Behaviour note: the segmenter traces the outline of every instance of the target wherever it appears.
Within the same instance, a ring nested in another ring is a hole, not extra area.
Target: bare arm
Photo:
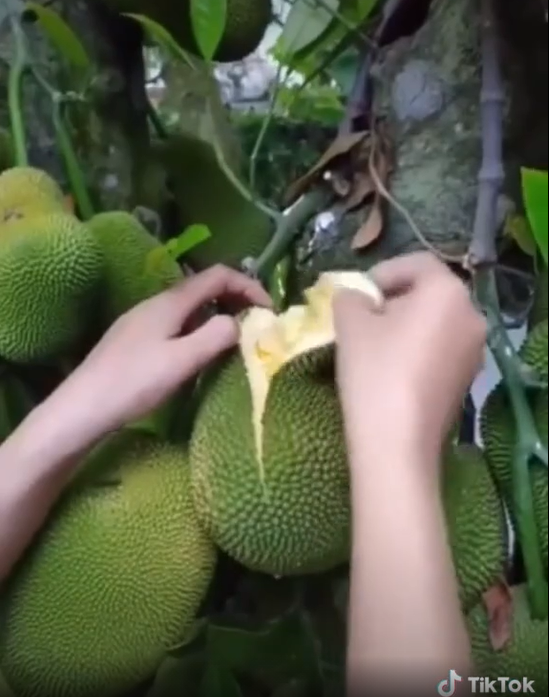
[[[350,694],[364,694],[364,687],[401,688],[412,694],[433,693],[438,683],[453,669],[464,677],[469,675],[469,643],[458,600],[458,588],[446,535],[444,516],[436,477],[427,474],[437,470],[436,451],[417,448],[405,448],[394,433],[379,438],[379,450],[375,451],[357,438],[351,453],[351,474],[353,482],[353,523],[354,535],[351,577],[348,676]],[[436,461],[425,466],[428,459]]]

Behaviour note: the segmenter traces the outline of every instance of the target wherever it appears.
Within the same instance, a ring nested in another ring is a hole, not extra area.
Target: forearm
[[[0,583],[4,580],[46,519],[51,509],[69,480],[83,452],[93,444],[88,436],[78,435],[67,419],[67,414],[57,407],[54,400],[48,400],[29,415],[25,421],[0,447]]]
[[[414,447],[400,447],[393,436],[383,440],[380,433],[375,449],[356,443],[351,449],[351,468],[353,507],[353,538],[348,665],[350,694],[362,694],[359,688],[401,682],[413,695],[415,682],[418,689],[432,689],[453,670],[467,676],[469,668],[469,643],[459,604],[457,583],[446,535],[444,516],[435,472],[438,468],[436,451],[424,452]],[[424,462],[429,457],[435,462]]]

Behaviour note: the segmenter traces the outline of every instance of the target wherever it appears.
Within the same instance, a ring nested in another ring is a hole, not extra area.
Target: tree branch
[[[524,556],[531,609],[536,618],[545,619],[549,611],[544,569],[539,542],[539,536],[534,513],[532,486],[529,468],[532,458],[536,458],[547,466],[547,450],[541,442],[526,392],[527,388],[540,383],[517,354],[502,321],[495,278],[495,266],[497,262],[496,236],[497,232],[497,203],[504,177],[502,150],[503,134],[503,81],[500,69],[498,43],[493,0],[481,0],[481,35],[483,70],[481,102],[483,155],[479,179],[479,192],[472,239],[466,263],[473,274],[475,292],[477,300],[486,313],[489,326],[488,342],[507,388],[517,428],[517,439],[512,460],[513,495],[512,500],[512,511],[516,522],[518,537]]]

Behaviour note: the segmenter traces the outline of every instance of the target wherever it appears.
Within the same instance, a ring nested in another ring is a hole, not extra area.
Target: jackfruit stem
[[[527,577],[527,584],[532,614],[535,619],[546,620],[549,612],[545,578],[545,572],[539,540],[539,532],[535,517],[530,470],[531,459],[536,458],[547,467],[548,463],[548,453],[540,438],[526,393],[525,373],[523,363],[517,354],[502,323],[497,302],[497,294],[493,269],[479,273],[482,283],[477,282],[477,290],[484,291],[482,298],[489,324],[489,335],[488,342],[501,373],[510,399],[516,425],[517,440],[514,448],[512,464],[512,502],[519,540],[523,554]]]
[[[15,47],[15,56],[10,63],[8,83],[8,104],[13,142],[15,166],[28,166],[28,160],[21,95],[22,77],[28,66],[26,49],[22,30],[16,19],[11,17],[11,26]]]
[[[251,258],[244,259],[242,263],[242,269],[249,275],[260,280],[268,285],[272,274],[278,264],[287,254],[292,242],[303,225],[328,202],[329,195],[328,190],[321,185],[305,194],[283,212],[279,220],[277,227],[265,249],[257,259]]]

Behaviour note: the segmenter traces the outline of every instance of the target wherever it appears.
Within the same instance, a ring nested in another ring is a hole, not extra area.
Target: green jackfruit
[[[548,622],[532,620],[528,604],[527,591],[525,586],[512,587],[512,628],[510,640],[503,649],[497,651],[493,648],[490,638],[490,621],[488,612],[484,603],[479,603],[469,615],[467,621],[471,643],[472,655],[475,668],[474,674],[494,680],[505,677],[522,682],[524,678],[535,682],[533,686],[535,694],[546,694],[548,687]],[[512,692],[507,688],[507,693]]]
[[[517,436],[517,432],[514,415],[509,403],[506,385],[500,383],[489,396],[481,413],[481,432],[487,459],[497,481],[512,511],[512,492],[513,488],[512,475],[512,459]],[[548,485],[548,470],[540,463],[533,461],[531,465],[531,475],[536,517],[545,567],[547,572],[549,558]],[[547,357],[548,345],[547,320],[537,326],[529,335],[521,349],[520,354],[524,361],[536,368],[547,380]],[[548,390],[534,390],[529,397],[540,438],[546,447],[548,442]]]
[[[208,143],[187,133],[180,133],[155,146],[157,154],[166,169],[171,180],[180,218],[180,224],[182,228],[195,224],[202,224],[208,226],[212,234],[211,238],[190,251],[187,256],[190,262],[197,268],[202,269],[218,263],[239,268],[243,259],[249,256],[256,257],[263,251],[272,234],[271,221],[267,215],[243,196],[227,177],[219,165],[213,147]]]
[[[534,328],[538,324],[543,321],[548,319],[548,270],[546,266],[540,273],[537,279],[534,296],[534,302],[529,319],[529,324],[530,328]]]
[[[448,528],[449,539],[460,589],[460,600],[465,612],[477,603],[482,594],[504,575],[507,554],[506,543],[506,519],[501,498],[481,450],[474,446],[461,445],[447,450],[443,463],[443,499]]]
[[[86,223],[87,228],[103,252],[104,263],[103,280],[103,318],[107,324],[111,324],[116,318],[146,299],[155,295],[182,280],[183,274],[177,262],[164,251],[160,242],[131,214],[123,211],[99,213]],[[157,251],[156,257],[150,255]]]
[[[0,175],[0,231],[6,223],[45,214],[68,212],[66,198],[61,189],[52,177],[42,170],[30,167],[14,167],[4,171]]]
[[[0,600],[0,670],[17,697],[118,697],[153,675],[168,651],[184,642],[193,628],[196,614],[212,579],[216,558],[215,548],[198,527],[191,502],[187,454],[184,450],[137,431],[119,431],[90,455],[81,472],[8,582]]]
[[[346,561],[349,554],[349,477],[341,411],[334,378],[334,337],[331,314],[331,297],[335,286],[344,284],[377,298],[367,277],[350,272],[323,275],[317,284],[306,292],[307,305],[292,307],[280,317],[266,309],[254,308],[242,318],[240,346],[206,377],[191,439],[190,456],[195,507],[204,528],[221,549],[251,570],[279,576],[288,576],[326,571]]]
[[[227,9],[225,29],[221,42],[213,58],[218,62],[230,62],[242,60],[258,48],[265,35],[267,29],[274,17],[273,13],[272,0],[227,0]],[[182,48],[197,55],[201,55],[194,37],[190,12],[191,0],[107,0],[107,4],[117,12],[126,13],[143,14],[165,27],[172,35]]]
[[[17,220],[0,227],[0,355],[10,361],[22,363],[46,362],[72,350],[85,331],[86,310],[93,299],[100,278],[102,261],[100,249],[82,223],[68,213],[58,212]]]

